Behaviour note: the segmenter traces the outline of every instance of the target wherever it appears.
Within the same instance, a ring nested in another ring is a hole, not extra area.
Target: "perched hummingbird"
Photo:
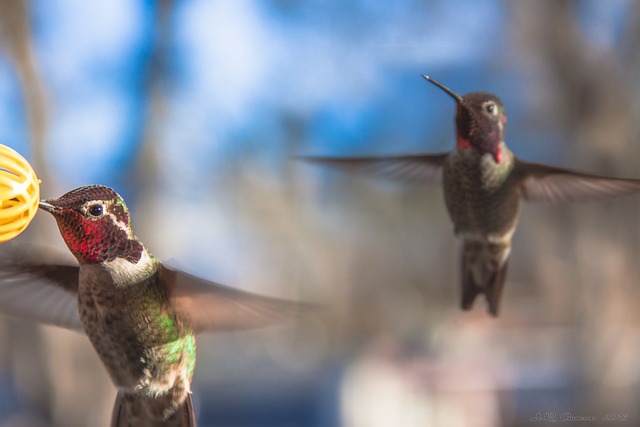
[[[39,207],[53,215],[65,242],[80,265],[61,262],[55,254],[30,248],[25,251],[13,251],[9,257],[0,258],[0,311],[86,333],[119,391],[114,409],[112,427],[195,426],[190,387],[195,365],[195,334],[200,332],[230,330],[258,327],[296,314],[301,305],[292,302],[260,296],[215,284],[168,267],[159,262],[136,237],[132,231],[130,214],[123,200],[113,189],[98,184],[75,189],[56,199],[40,201]]]
[[[488,311],[494,316],[498,315],[500,298],[505,282],[512,238],[518,219],[521,199],[539,202],[569,202],[602,199],[632,194],[640,191],[640,180],[602,177],[519,160],[504,143],[507,118],[503,104],[496,95],[485,92],[472,92],[462,96],[428,76],[421,76],[451,96],[456,101],[456,147],[452,152],[437,154],[416,154],[380,157],[302,157],[302,159],[409,181],[443,183],[445,203],[457,236],[461,239],[461,266],[462,310],[470,309],[477,295],[484,292],[488,305]]]

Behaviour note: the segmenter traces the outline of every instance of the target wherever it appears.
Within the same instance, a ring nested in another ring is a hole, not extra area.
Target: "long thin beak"
[[[44,210],[50,213],[52,213],[58,210],[59,210],[59,208],[51,204],[45,200],[41,200],[39,203],[39,208]]]
[[[426,80],[435,85],[441,89],[454,98],[457,103],[462,104],[463,104],[463,100],[461,96],[449,88],[432,78],[424,74],[420,75]]]

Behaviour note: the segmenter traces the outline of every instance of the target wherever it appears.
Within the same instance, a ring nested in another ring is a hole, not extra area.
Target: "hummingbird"
[[[422,74],[423,78],[448,94],[456,103],[455,121],[456,137],[455,147],[451,152],[431,154],[415,154],[369,157],[301,157],[302,160],[326,164],[354,171],[374,174],[407,182],[426,182],[442,184],[446,208],[453,224],[454,232],[461,242],[460,266],[461,308],[469,311],[478,295],[484,294],[490,315],[498,316],[501,296],[506,279],[512,240],[519,218],[521,200],[532,202],[573,202],[604,199],[633,194],[640,191],[640,180],[598,176],[521,160],[512,153],[505,141],[507,117],[503,103],[496,95],[484,91],[472,92],[462,96],[429,76]]]
[[[130,213],[123,199],[111,188],[99,185],[90,185],[71,190],[59,198],[39,201],[39,208],[53,215],[63,239],[78,263],[62,261],[61,256],[50,251],[31,247],[11,252],[10,256],[0,258],[0,311],[8,314],[83,332],[87,335],[118,390],[111,427],[149,427],[156,426],[191,427],[196,426],[190,388],[195,366],[196,350],[195,335],[202,332],[225,331],[258,327],[298,314],[301,304],[254,294],[213,283],[167,266],[158,261],[133,233]]]

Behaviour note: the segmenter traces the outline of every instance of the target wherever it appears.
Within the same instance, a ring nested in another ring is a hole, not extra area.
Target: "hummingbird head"
[[[136,264],[141,257],[144,248],[134,235],[131,227],[130,214],[122,198],[111,188],[99,185],[92,185],[78,188],[68,192],[57,199],[42,200],[39,204],[40,208],[52,214],[55,219],[65,242],[73,254],[81,264],[92,264],[109,262],[120,258]]]
[[[490,153],[496,163],[502,163],[502,154],[501,147],[504,141],[507,119],[503,103],[496,95],[486,92],[472,92],[462,96],[428,76],[421,76],[438,87],[455,99],[456,103],[456,125],[457,149],[473,148],[482,154]]]

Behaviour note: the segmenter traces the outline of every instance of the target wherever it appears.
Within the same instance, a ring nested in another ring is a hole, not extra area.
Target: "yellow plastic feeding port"
[[[0,145],[0,242],[5,242],[17,236],[27,227],[37,212],[40,195],[39,181],[32,167],[19,153],[4,145]]]

